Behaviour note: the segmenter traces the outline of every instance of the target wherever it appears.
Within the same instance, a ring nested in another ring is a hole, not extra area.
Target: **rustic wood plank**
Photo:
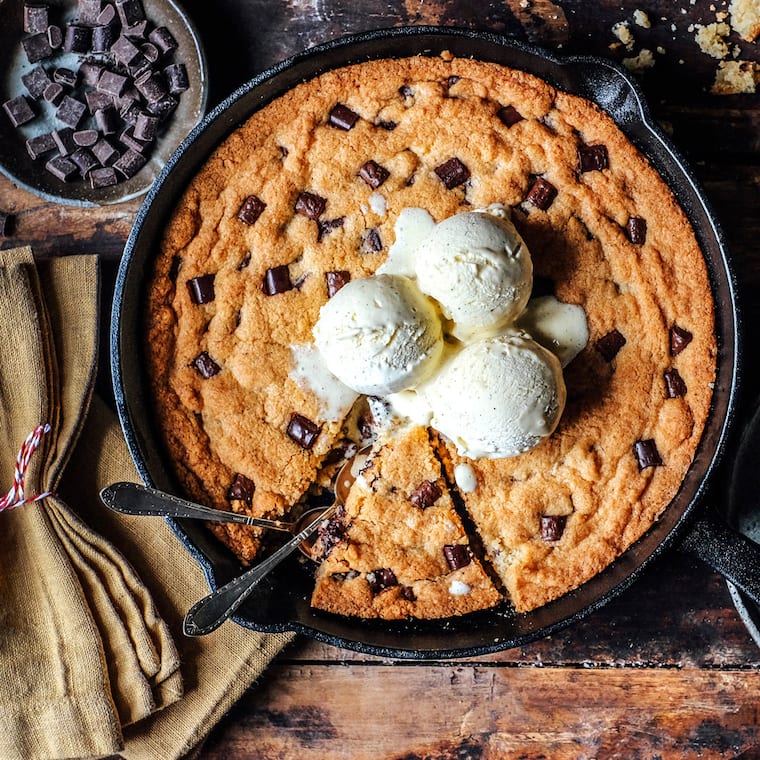
[[[465,758],[543,757],[554,758],[733,757],[757,744],[759,672],[680,669],[580,669],[470,665],[398,667],[283,665],[273,667],[264,683],[245,697],[204,747],[203,757],[209,760],[256,757],[260,759],[297,757],[301,760],[367,760],[381,758]]]

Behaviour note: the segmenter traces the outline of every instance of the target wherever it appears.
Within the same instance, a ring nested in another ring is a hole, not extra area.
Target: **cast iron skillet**
[[[706,259],[716,307],[716,325],[719,355],[712,408],[693,463],[677,495],[656,524],[609,567],[576,590],[531,613],[517,614],[507,605],[458,619],[396,622],[359,621],[313,612],[308,605],[312,579],[298,556],[283,565],[256,590],[234,618],[241,625],[266,632],[292,630],[329,643],[371,654],[410,658],[470,656],[513,647],[547,635],[583,617],[629,586],[651,561],[674,543],[706,560],[760,602],[760,571],[755,571],[748,557],[754,545],[723,526],[699,507],[725,445],[737,395],[739,374],[739,329],[734,280],[721,233],[685,162],[652,120],[637,86],[627,72],[603,59],[580,57],[559,58],[555,54],[489,33],[436,27],[414,27],[370,32],[327,43],[281,63],[251,80],[210,113],[175,152],[148,194],[129,237],[118,275],[111,328],[111,357],[116,400],[124,434],[142,479],[148,484],[171,492],[180,490],[166,463],[153,422],[142,359],[144,286],[165,222],[186,186],[214,149],[256,110],[300,82],[337,67],[376,58],[436,55],[447,49],[458,56],[494,61],[538,75],[558,88],[593,100],[606,110],[667,181],[693,224]],[[239,562],[199,523],[170,521],[174,530],[204,570],[212,589],[241,573]]]

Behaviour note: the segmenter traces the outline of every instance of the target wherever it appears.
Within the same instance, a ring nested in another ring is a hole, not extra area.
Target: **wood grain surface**
[[[692,558],[671,550],[649,568],[629,590],[589,617],[552,637],[518,649],[468,660],[404,662],[368,657],[302,639],[286,651],[214,731],[199,756],[206,760],[250,758],[445,760],[505,758],[760,758],[760,652],[733,606],[725,581]],[[726,233],[741,298],[747,349],[737,435],[755,400],[759,377],[755,333],[760,315],[760,102],[757,94],[721,96],[710,93],[718,61],[703,52],[695,40],[696,26],[716,23],[728,0],[598,0],[223,0],[189,0],[184,4],[199,28],[209,62],[212,105],[268,66],[313,45],[352,32],[408,24],[437,24],[485,29],[506,34],[567,54],[595,54],[621,61],[645,48],[654,52],[655,65],[638,76],[654,115],[688,158]],[[41,257],[93,251],[105,260],[107,291],[140,201],[87,210],[46,203],[0,177],[0,210],[16,214],[15,228],[0,248],[30,243]],[[760,63],[760,46],[729,36],[731,54]],[[635,41],[628,51],[611,31],[618,22],[627,22]],[[720,479],[707,499],[719,512],[725,501],[725,486]],[[636,10],[646,10],[651,28],[636,25]]]

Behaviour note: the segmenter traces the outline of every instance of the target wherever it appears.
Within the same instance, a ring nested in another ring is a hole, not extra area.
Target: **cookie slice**
[[[408,618],[443,618],[492,607],[503,598],[473,553],[465,530],[457,513],[427,429],[417,427],[380,445],[373,451],[338,515],[321,533],[318,546],[325,556],[318,570],[312,600],[313,607],[335,613],[366,618],[399,619]]]

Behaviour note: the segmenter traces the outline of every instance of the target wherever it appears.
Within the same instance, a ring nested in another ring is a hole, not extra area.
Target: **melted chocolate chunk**
[[[336,572],[332,573],[330,577],[335,581],[342,582],[353,579],[359,576],[361,574],[355,570],[350,570],[345,572]]]
[[[366,578],[372,594],[376,595],[385,590],[399,584],[393,571],[389,568],[381,568],[367,573]]]
[[[331,126],[347,131],[353,128],[360,116],[343,104],[337,103],[330,112],[328,122]]]
[[[293,413],[287,427],[287,435],[302,448],[309,451],[313,446],[321,430],[320,426],[303,416],[297,413]]]
[[[544,515],[540,515],[540,534],[542,539],[547,542],[555,542],[560,539],[565,529],[567,518],[566,516]]]
[[[438,485],[432,481],[426,480],[421,483],[414,491],[409,498],[412,503],[418,508],[423,510],[433,505],[442,495],[442,491]]]
[[[255,485],[253,481],[241,473],[236,473],[230,486],[229,487],[227,496],[229,501],[236,500],[244,501],[249,506],[251,505],[253,496],[255,489]]]
[[[497,116],[505,126],[510,127],[525,119],[513,105],[500,107],[496,114]]]
[[[411,86],[406,84],[399,87],[398,91],[403,99],[409,98],[413,96],[413,90]]]
[[[664,374],[666,393],[667,398],[676,398],[685,396],[687,392],[687,386],[677,369],[673,368],[668,370]]]
[[[288,266],[286,265],[280,265],[267,270],[262,283],[262,290],[266,295],[271,296],[291,290],[293,287]]]
[[[458,157],[453,157],[438,166],[434,170],[436,174],[441,180],[447,189],[452,189],[466,182],[470,176],[470,171]]]
[[[670,352],[672,356],[676,356],[684,350],[692,340],[693,336],[691,332],[674,324],[671,328],[670,333]]]
[[[634,445],[633,450],[638,463],[639,470],[643,470],[649,467],[660,466],[663,464],[655,443],[654,439],[638,440]]]
[[[359,169],[359,175],[371,188],[375,189],[381,186],[387,179],[390,175],[389,171],[377,163],[373,160],[369,160]]]
[[[370,228],[363,236],[361,248],[362,253],[373,253],[380,252],[383,247],[382,241],[379,232],[376,228]]]
[[[391,131],[395,130],[398,125],[397,122],[390,120],[380,121],[376,122],[376,126],[377,126],[387,131]]]
[[[259,218],[265,209],[267,204],[255,195],[249,195],[243,202],[238,212],[238,219],[248,225],[253,225]]]
[[[251,255],[249,251],[244,257],[238,265],[237,267],[237,271],[241,271],[249,266],[251,259]]]
[[[452,571],[454,571],[466,566],[471,563],[471,556],[468,547],[462,544],[453,544],[443,546],[443,553],[447,563]]]
[[[605,144],[595,144],[593,145],[582,145],[578,147],[579,169],[581,173],[592,171],[600,171],[609,168],[608,152]]]
[[[595,345],[597,350],[607,362],[611,362],[626,342],[625,338],[616,328],[597,340]]]
[[[408,601],[413,602],[417,600],[416,596],[412,587],[408,586],[402,586],[400,589],[400,593],[401,597]]]
[[[328,297],[330,298],[336,294],[340,289],[350,281],[351,277],[351,272],[344,270],[326,271],[325,276]]]
[[[215,297],[214,282],[215,276],[213,273],[193,278],[187,281],[187,286],[192,302],[198,305],[208,303],[213,301]]]
[[[182,258],[177,255],[173,256],[171,264],[168,272],[168,276],[171,282],[175,283],[181,267],[182,263]]]
[[[294,208],[297,213],[315,221],[325,211],[326,205],[326,199],[318,195],[304,191],[298,195]]]
[[[322,559],[326,558],[336,546],[345,540],[347,530],[347,526],[341,516],[336,515],[332,518],[324,522],[318,529],[318,536],[317,545],[320,550],[320,555]]]
[[[192,364],[201,376],[205,379],[209,379],[221,371],[221,367],[216,363],[206,351],[202,351],[193,361]]]
[[[340,217],[330,220],[317,220],[317,226],[318,230],[317,235],[317,241],[321,242],[325,235],[334,230],[343,226],[344,222],[344,217]]]
[[[637,216],[629,217],[626,227],[626,229],[630,242],[637,245],[642,245],[646,242],[647,228],[647,223],[645,219]]]
[[[533,184],[527,194],[525,200],[537,208],[545,211],[550,207],[557,194],[557,190],[552,184],[542,177],[538,177]]]

